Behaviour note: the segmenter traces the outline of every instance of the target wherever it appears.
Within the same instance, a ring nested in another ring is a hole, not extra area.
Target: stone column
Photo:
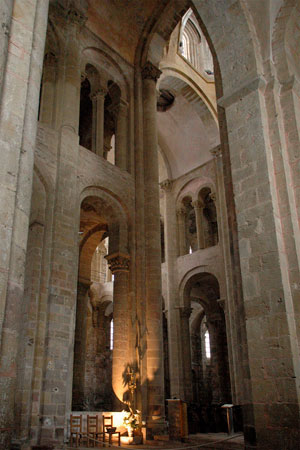
[[[8,52],[7,53],[10,32],[11,20],[12,18],[13,0],[8,0],[6,1],[2,1],[0,5],[1,26],[0,31],[0,90],[0,103],[1,101],[1,97],[4,78],[5,71]]]
[[[86,346],[86,329],[87,307],[87,303],[88,299],[87,296],[91,283],[86,280],[79,280],[77,287],[77,297],[76,320],[75,335],[74,354],[73,377],[73,397],[72,401],[74,410],[77,410],[83,407],[84,395],[85,364]]]
[[[225,360],[226,356],[223,355],[224,343],[220,337],[223,337],[224,329],[224,324],[222,320],[219,316],[215,315],[212,317],[207,317],[207,325],[210,337],[211,357],[212,377],[211,381],[212,385],[212,403],[217,405],[218,404],[225,401],[224,393],[225,389],[224,382],[227,374],[224,373],[225,364]]]
[[[122,409],[122,403],[125,399],[124,394],[129,388],[123,384],[126,380],[127,366],[130,362],[129,347],[129,312],[128,307],[129,271],[130,255],[118,252],[106,256],[110,269],[114,276],[113,299],[113,320],[114,325],[113,348],[112,373],[112,387],[115,395],[114,402],[114,409],[118,410]]]
[[[180,321],[178,305],[179,305],[178,293],[176,287],[176,277],[175,268],[177,256],[176,214],[175,205],[175,200],[172,194],[172,181],[166,180],[159,184],[164,193],[164,214],[165,252],[167,283],[166,310],[168,329],[169,372],[170,378],[170,390],[171,398],[183,398],[183,387],[184,385],[182,373],[182,366],[179,343],[180,337],[180,332],[179,325]]]
[[[203,217],[203,213],[204,205],[202,201],[198,200],[197,200],[193,202],[192,203],[193,208],[194,207],[196,219],[197,234],[197,238],[198,250],[200,249],[204,249],[205,247],[205,238],[204,234]]]
[[[99,89],[91,95],[93,106],[93,113],[92,136],[92,150],[99,156],[104,157],[104,105],[105,97],[107,93],[107,90],[103,88]]]
[[[150,438],[164,427],[164,385],[163,362],[162,329],[162,304],[161,281],[161,251],[160,228],[158,157],[156,98],[156,82],[161,72],[148,61],[142,71],[143,85],[143,122],[144,140],[144,180],[145,212],[145,258],[146,280],[146,311],[147,345],[148,410],[147,425],[148,438]]]
[[[41,2],[35,0],[26,3],[26,9],[22,0],[15,0],[11,23],[7,56],[0,51],[1,60],[0,79],[2,91],[0,114],[0,140],[1,156],[0,179],[0,225],[2,236],[0,247],[0,336],[1,344],[0,367],[0,428],[6,428],[10,431],[0,433],[0,448],[10,448],[11,436],[16,437],[14,426],[14,403],[18,348],[24,285],[25,260],[29,221],[34,156],[42,63],[48,15],[48,0]],[[8,33],[12,1],[8,6],[3,16],[3,31]],[[7,41],[5,36],[3,49],[6,54]],[[5,9],[1,3],[1,13]]]
[[[127,137],[128,123],[128,104],[124,100],[120,99],[120,103],[117,109],[116,125],[115,142],[115,165],[122,169],[127,170],[127,161],[128,141]]]
[[[61,24],[64,34],[64,46],[61,50],[62,59],[58,69],[56,126],[59,127],[59,140],[58,144],[55,188],[53,231],[53,242],[51,250],[51,269],[48,292],[49,292],[47,305],[49,313],[44,346],[45,352],[40,409],[36,417],[39,429],[38,434],[41,446],[62,442],[65,436],[67,414],[70,412],[72,403],[72,389],[76,308],[76,294],[78,278],[78,235],[79,209],[78,198],[73,194],[77,181],[79,142],[78,132],[81,78],[79,32],[85,19],[82,12],[73,7],[63,10],[57,6],[58,10],[52,13],[60,15],[60,21],[62,12],[66,20]],[[59,346],[56,344],[59,335]]]
[[[64,30],[65,34],[64,49],[62,52],[62,56],[60,61],[59,86],[58,94],[60,101],[57,122],[58,120],[58,126],[65,126],[77,133],[78,133],[79,120],[80,102],[81,77],[80,62],[80,57],[79,34],[87,18],[76,8],[71,7],[66,14],[66,20]]]
[[[193,308],[187,307],[180,307],[181,334],[182,356],[183,369],[184,385],[184,393],[185,397],[184,400],[189,403],[193,401],[192,371],[191,352],[190,338],[190,334],[189,319]]]
[[[176,210],[176,212],[178,221],[178,231],[179,251],[179,256],[181,256],[187,254],[186,235],[186,213],[187,215],[186,208],[182,207]]]
[[[41,96],[40,113],[39,118],[40,122],[45,123],[50,126],[54,125],[53,124],[54,116],[55,96],[55,92],[56,86],[55,87],[56,77],[56,69],[57,59],[54,54],[50,53],[45,54],[43,71],[42,88]]]

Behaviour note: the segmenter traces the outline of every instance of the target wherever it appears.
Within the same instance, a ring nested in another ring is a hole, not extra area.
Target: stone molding
[[[129,272],[130,262],[130,255],[124,253],[118,252],[105,256],[105,258],[107,261],[109,265],[111,271],[114,275],[117,272]]]
[[[142,77],[142,79],[148,79],[152,80],[156,83],[158,79],[162,73],[162,71],[161,71],[149,61],[148,61],[142,69],[141,73]]]
[[[265,87],[266,83],[265,78],[258,76],[250,80],[245,81],[245,83],[241,85],[236,89],[230,93],[218,99],[217,102],[218,105],[224,108],[228,107],[240,100],[240,99],[245,97],[252,92]]]

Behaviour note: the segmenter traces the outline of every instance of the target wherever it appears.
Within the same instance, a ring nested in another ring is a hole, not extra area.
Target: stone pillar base
[[[146,440],[154,440],[156,435],[157,436],[163,436],[168,435],[168,430],[167,423],[164,418],[160,418],[156,420],[152,418],[148,418],[146,424]]]

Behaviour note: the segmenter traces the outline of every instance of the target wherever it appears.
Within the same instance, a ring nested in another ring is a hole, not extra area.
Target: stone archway
[[[86,190],[81,203],[80,226],[80,241],[77,304],[77,314],[75,336],[73,393],[73,409],[96,409],[117,410],[123,400],[123,370],[129,360],[129,321],[127,300],[128,292],[128,286],[129,256],[127,250],[128,240],[126,223],[124,221],[124,213],[118,203],[107,194],[96,189]],[[108,239],[108,253],[105,257],[114,276],[114,316],[114,343],[113,350],[110,349],[108,328],[111,320],[105,313],[107,306],[107,294],[112,295],[112,283],[107,279],[105,283],[94,283],[95,277],[92,272],[92,264],[95,252],[104,237]],[[107,384],[107,389],[101,389],[101,384]]]
[[[266,290],[270,279],[269,268],[258,266],[254,268],[250,263],[252,256],[263,258],[264,252],[272,250],[276,256],[272,268],[272,279],[278,280],[277,287],[271,288],[279,295],[285,285],[286,274],[285,269],[280,263],[280,238],[273,231],[276,225],[276,219],[273,214],[274,203],[272,174],[268,173],[269,159],[267,137],[265,133],[265,112],[262,88],[264,81],[258,69],[254,47],[254,40],[240,3],[222,2],[215,1],[207,3],[203,0],[194,2],[194,10],[213,54],[221,141],[222,172],[224,179],[224,196],[226,203],[225,219],[223,223],[227,243],[225,251],[225,263],[227,275],[227,298],[226,311],[229,322],[229,342],[232,358],[234,401],[243,404],[246,447],[255,445],[259,448],[271,448],[281,441],[282,424],[272,418],[272,412],[277,403],[276,385],[277,375],[269,373],[267,381],[259,378],[259,382],[267,384],[269,395],[262,399],[257,387],[257,367],[258,359],[263,366],[266,355],[272,358],[272,351],[267,344],[269,318],[261,311],[254,315],[249,305],[262,303],[270,296]],[[136,54],[137,65],[142,69],[146,63],[158,68],[163,54],[163,50],[175,25],[187,7],[185,1],[172,1],[158,13],[159,17],[145,28],[146,43],[142,40]],[[293,338],[287,343],[286,350],[290,361],[294,359]],[[287,316],[288,304],[282,317],[285,332],[290,334]],[[277,432],[273,434],[271,443],[268,428],[270,422],[275,423]],[[258,191],[264,184],[264,200],[258,195]],[[233,29],[238,30],[238,36],[235,40],[231,39]],[[283,338],[283,332],[277,329],[276,338]],[[296,390],[293,385],[293,397],[298,406]],[[290,436],[286,435],[287,445],[292,448]],[[249,224],[254,224],[253,233],[249,233]],[[257,347],[258,341],[264,350],[262,354]],[[263,326],[257,329],[258,316]],[[283,401],[288,409],[288,395]],[[293,427],[293,437],[298,434]],[[265,413],[262,418],[262,402]]]

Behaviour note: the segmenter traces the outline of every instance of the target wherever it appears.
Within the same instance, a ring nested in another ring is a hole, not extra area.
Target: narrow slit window
[[[110,350],[113,350],[113,341],[114,327],[113,320],[111,320],[110,325]]]
[[[211,358],[211,354],[210,341],[209,333],[207,330],[205,333],[205,354],[207,359],[210,359]]]

